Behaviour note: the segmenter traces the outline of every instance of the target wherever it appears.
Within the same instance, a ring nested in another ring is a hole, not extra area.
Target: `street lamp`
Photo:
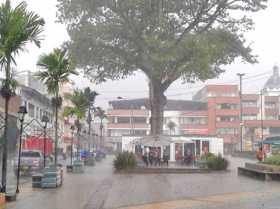
[[[70,127],[72,136],[71,141],[71,150],[70,154],[71,160],[71,165],[72,167],[73,153],[73,146],[74,134],[75,126],[73,125]]]
[[[44,130],[44,144],[43,148],[44,152],[44,169],[46,165],[46,133],[47,123],[49,122],[49,118],[45,115],[43,115],[42,118],[42,120],[41,120],[44,124],[43,128]]]
[[[19,193],[19,183],[20,173],[21,161],[21,157],[22,141],[23,125],[25,114],[26,116],[27,112],[26,106],[20,106],[19,109],[18,113],[18,117],[20,122],[20,129],[19,144],[18,159],[17,176],[17,184],[16,193]]]

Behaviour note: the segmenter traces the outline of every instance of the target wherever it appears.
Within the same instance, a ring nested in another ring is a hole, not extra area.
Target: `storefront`
[[[224,145],[222,138],[208,136],[171,136],[171,141],[170,145],[166,146],[162,146],[156,147],[163,151],[167,149],[170,154],[170,161],[173,162],[182,160],[185,156],[190,154],[196,156],[200,156],[206,153],[210,152],[218,155],[219,154],[223,155],[224,151],[223,149]],[[148,147],[141,146],[143,147],[139,148],[139,144],[137,144],[138,137],[127,136],[122,138],[122,151],[136,152],[138,150],[143,150]],[[162,154],[164,152],[161,152],[161,156]]]

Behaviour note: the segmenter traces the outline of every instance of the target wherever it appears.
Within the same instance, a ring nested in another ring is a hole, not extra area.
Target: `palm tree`
[[[44,70],[39,72],[38,71],[37,75],[42,82],[46,85],[47,89],[50,94],[54,95],[53,103],[55,112],[55,167],[57,164],[57,155],[58,135],[58,110],[61,103],[62,99],[59,95],[60,86],[64,83],[69,82],[69,77],[72,73],[76,75],[78,74],[75,70],[70,58],[68,55],[66,50],[58,49],[60,48],[56,48],[49,54],[45,54],[41,55],[37,63],[38,66]]]
[[[5,101],[4,134],[2,165],[2,186],[1,191],[4,192],[6,191],[7,158],[7,144],[8,122],[9,106],[9,102],[12,96],[15,95],[16,81],[13,79],[12,74],[11,65],[17,63],[15,58],[20,52],[24,51],[25,47],[28,42],[34,43],[36,46],[40,47],[41,39],[42,41],[40,34],[42,33],[44,24],[44,20],[34,13],[27,10],[27,6],[25,2],[20,3],[13,9],[9,0],[6,0],[6,2],[0,5],[0,68],[4,69],[5,77],[2,83],[1,90],[1,94]]]
[[[169,130],[169,134],[171,135],[171,132],[174,131],[174,130],[176,126],[176,125],[173,121],[169,121],[167,124],[167,126]]]
[[[99,118],[100,120],[100,128],[99,126],[100,132],[100,142],[102,142],[103,138],[103,127],[104,129],[103,122],[103,121],[106,117],[107,119],[107,116],[105,112],[101,107],[97,107],[95,110],[95,116]]]
[[[88,142],[88,146],[90,152],[91,131],[91,123],[92,121],[91,110],[94,110],[94,104],[96,96],[100,95],[95,91],[93,91],[88,87],[84,89],[84,93],[86,96],[88,104],[87,103],[88,107],[88,115],[87,119],[88,125],[88,137],[89,135]]]
[[[67,99],[72,102],[72,106],[66,106],[64,109],[63,115],[66,117],[71,116],[76,116],[75,125],[77,127],[78,145],[77,153],[79,153],[80,147],[80,138],[81,124],[81,120],[85,118],[85,116],[88,106],[88,102],[89,98],[86,96],[88,96],[84,91],[77,89],[73,91],[73,94],[66,95],[66,99]]]

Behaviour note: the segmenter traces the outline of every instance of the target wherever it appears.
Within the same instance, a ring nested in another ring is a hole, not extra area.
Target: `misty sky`
[[[280,41],[280,28],[278,22],[280,19],[280,0],[269,0],[267,9],[258,13],[253,16],[255,23],[255,30],[246,34],[248,43],[252,43],[253,53],[259,56],[258,60],[259,64],[252,65],[250,64],[243,64],[238,60],[233,64],[226,67],[227,72],[221,75],[219,79],[206,81],[207,83],[232,84],[238,84],[238,79],[235,73],[244,72],[249,79],[244,78],[244,92],[258,92],[270,75],[269,70],[272,74],[272,69],[273,65],[280,63],[279,43]],[[53,48],[58,47],[65,41],[69,39],[64,25],[56,23],[56,0],[27,0],[29,10],[33,10],[46,20],[46,24],[44,34],[44,40],[40,49],[37,48],[32,45],[27,46],[27,51],[21,54],[17,59],[17,68],[19,71],[26,70],[37,71],[36,64],[39,55],[43,53],[49,53]],[[113,100],[120,96],[124,98],[136,98],[148,96],[148,91],[147,80],[143,74],[137,73],[136,75],[125,80],[109,82],[97,86],[91,83],[81,76],[73,78],[77,87],[81,88],[90,85],[90,87],[96,90],[101,94],[97,99],[97,104],[104,106],[109,100]],[[182,85],[179,80],[170,87],[166,94],[169,99],[189,99],[198,90],[203,86],[203,83],[188,84]],[[18,4],[22,0],[12,0],[14,5]],[[5,0],[0,0],[1,4]]]

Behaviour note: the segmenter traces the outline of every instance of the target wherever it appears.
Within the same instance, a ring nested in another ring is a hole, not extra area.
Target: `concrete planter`
[[[54,168],[56,167],[51,167],[49,168],[45,168],[43,172],[43,176],[41,180],[41,188],[56,188],[62,186],[63,180],[63,169],[60,167]]]
[[[73,163],[72,172],[75,173],[84,173],[84,162],[82,161],[76,160],[78,161],[74,161]]]

